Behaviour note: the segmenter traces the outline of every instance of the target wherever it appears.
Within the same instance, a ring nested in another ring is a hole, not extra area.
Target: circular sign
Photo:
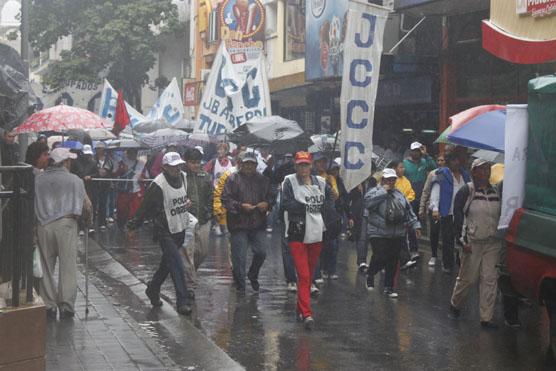
[[[222,5],[222,10],[220,16],[220,21],[222,26],[227,27],[231,30],[241,35],[241,39],[245,39],[250,38],[256,35],[260,32],[264,31],[265,18],[264,8],[260,0],[225,0]]]
[[[315,18],[319,18],[323,13],[326,7],[326,0],[311,0],[311,10],[312,14]]]

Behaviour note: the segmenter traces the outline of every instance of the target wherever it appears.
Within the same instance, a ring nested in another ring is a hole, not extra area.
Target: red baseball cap
[[[312,162],[312,156],[309,152],[305,152],[302,151],[298,152],[297,152],[295,156],[295,163],[298,164],[311,164]]]

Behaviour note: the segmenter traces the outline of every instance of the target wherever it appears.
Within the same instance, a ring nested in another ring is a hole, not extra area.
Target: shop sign
[[[349,11],[347,15],[347,25],[341,97],[341,131],[342,175],[348,192],[364,181],[372,171],[372,142],[375,106],[379,78],[380,64],[383,46],[384,29],[389,12],[384,8],[354,1],[349,1]]]
[[[260,51],[257,59],[253,59],[239,53],[235,56],[228,51],[223,41],[215,58],[204,92],[199,109],[195,132],[200,133],[207,133],[213,135],[221,134],[232,131],[240,125],[257,116],[271,116],[271,106],[264,54]]]
[[[524,14],[529,14],[535,17],[549,15],[556,11],[556,0],[516,0],[516,8],[517,14],[523,15]]]
[[[184,90],[183,88],[184,96],[184,106],[188,107],[197,105],[197,97],[198,83],[194,82],[189,82],[184,84]]]
[[[228,48],[234,47],[237,48],[256,48],[260,50],[264,49],[265,31],[265,10],[260,0],[224,0],[220,5],[219,24],[220,22],[220,38],[227,43]]]
[[[349,1],[327,0],[306,0],[306,17],[305,69],[306,79],[309,80],[337,77],[341,76],[343,68],[345,29],[346,14]]]
[[[286,24],[285,47],[285,61],[303,58],[305,55],[305,0],[287,0],[286,15],[285,20]]]

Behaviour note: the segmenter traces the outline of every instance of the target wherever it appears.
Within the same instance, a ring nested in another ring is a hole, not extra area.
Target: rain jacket
[[[420,230],[421,226],[415,215],[409,202],[401,192],[395,188],[389,192],[401,203],[405,206],[406,214],[405,220],[398,224],[390,224],[385,221],[387,192],[380,184],[367,192],[364,198],[364,206],[368,209],[367,230],[368,237],[372,238],[376,237],[381,238],[394,238],[406,236],[406,227]]]
[[[196,172],[187,171],[187,188],[188,198],[190,199],[191,203],[190,213],[194,215],[198,219],[200,226],[210,221],[212,215],[213,201],[213,194],[212,183],[208,174],[202,171],[195,173]]]
[[[411,184],[408,179],[404,176],[402,177],[398,177],[395,184],[395,188],[402,192],[409,202],[413,202],[415,200],[416,196],[415,192],[413,189]]]
[[[217,185],[214,190],[213,199],[213,213],[217,220],[218,224],[223,225],[227,225],[227,212],[222,202],[221,197],[224,187],[229,176],[233,173],[237,172],[237,168],[235,167],[229,170],[228,170],[222,174],[218,181]]]

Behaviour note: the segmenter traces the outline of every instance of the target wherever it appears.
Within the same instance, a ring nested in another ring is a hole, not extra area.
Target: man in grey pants
[[[71,161],[77,157],[66,148],[58,148],[51,151],[50,156],[50,166],[42,173],[37,176],[35,182],[35,212],[38,220],[37,235],[44,275],[40,283],[40,294],[46,306],[48,318],[55,319],[57,314],[57,307],[60,312],[60,318],[72,318],[74,314],[74,307],[77,291],[76,275],[77,265],[78,219],[84,219],[88,224],[92,224],[92,212],[91,203],[86,194],[83,181],[75,175],[70,173]],[[57,259],[59,262],[59,269],[58,290],[55,285],[54,274]]]

